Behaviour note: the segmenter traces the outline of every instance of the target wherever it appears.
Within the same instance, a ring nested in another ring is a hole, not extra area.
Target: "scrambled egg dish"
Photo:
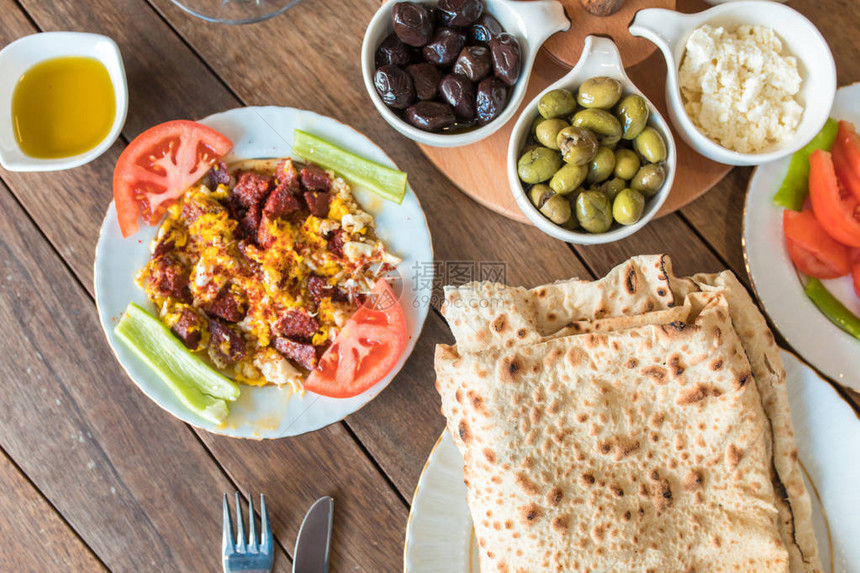
[[[287,384],[300,391],[303,380],[378,279],[400,262],[374,233],[374,218],[357,205],[346,181],[312,164],[302,165],[289,159],[245,162],[231,171],[222,163],[213,168],[204,183],[190,189],[169,210],[151,247],[151,259],[139,274],[138,282],[158,308],[160,317],[191,351],[205,353],[216,367],[230,371],[238,382],[254,385]]]

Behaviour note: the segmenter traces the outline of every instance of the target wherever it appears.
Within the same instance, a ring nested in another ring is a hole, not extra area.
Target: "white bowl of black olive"
[[[646,225],[657,213],[670,192],[674,179],[676,163],[675,143],[667,122],[653,105],[626,76],[620,56],[614,43],[606,38],[590,36],[585,39],[582,57],[573,69],[526,104],[512,131],[507,158],[508,179],[517,204],[532,223],[547,234],[570,243],[583,244],[602,244],[628,237]]]
[[[570,26],[560,3],[555,0],[516,1],[512,0],[432,0],[424,2],[389,0],[377,12],[368,25],[362,48],[362,68],[365,86],[372,101],[383,118],[400,133],[420,143],[438,147],[453,147],[471,144],[492,134],[512,117],[523,100],[534,60],[539,48],[549,36]]]

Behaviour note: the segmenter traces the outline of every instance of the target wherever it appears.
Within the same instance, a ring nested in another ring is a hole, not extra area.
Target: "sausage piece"
[[[275,169],[275,178],[279,186],[280,185],[285,185],[288,189],[294,193],[298,193],[300,189],[300,176],[293,163],[290,159],[284,159],[278,163]]]
[[[235,363],[244,358],[246,354],[243,341],[241,335],[227,324],[217,319],[210,319],[209,323],[210,335],[210,339],[208,347],[209,355],[215,365],[221,368],[225,368]]]
[[[310,340],[319,329],[319,324],[317,320],[304,311],[291,309],[282,313],[272,326],[272,330],[275,334],[301,340]]]
[[[264,211],[270,217],[279,217],[291,214],[301,209],[302,205],[299,199],[293,192],[287,184],[281,182],[270,194],[265,204]]]
[[[327,173],[320,167],[314,164],[309,163],[301,169],[301,185],[305,190],[312,191],[329,191],[331,182]]]
[[[245,311],[244,306],[237,296],[231,291],[229,287],[224,287],[218,294],[215,299],[206,306],[205,311],[211,316],[223,319],[224,321],[235,323],[241,321],[245,315]]]
[[[275,337],[272,343],[273,347],[286,358],[293,361],[302,367],[308,370],[312,370],[316,366],[318,359],[316,350],[314,346],[308,343],[299,342],[283,337]]]
[[[231,180],[231,176],[227,168],[226,164],[222,162],[218,162],[209,170],[208,174],[209,188],[214,190],[219,185],[229,185]]]
[[[309,209],[312,214],[318,217],[325,217],[328,215],[330,199],[330,193],[323,191],[305,191],[304,197]]]
[[[150,289],[159,296],[170,297],[180,300],[187,300],[190,294],[187,289],[188,281],[185,271],[181,264],[168,255],[153,258],[149,267],[149,273],[148,284]]]
[[[181,307],[180,312],[180,316],[171,328],[172,333],[183,342],[188,349],[193,351],[198,349],[205,326],[202,317],[189,307]]]
[[[241,205],[246,208],[250,208],[261,203],[265,198],[270,190],[272,182],[270,178],[254,172],[246,171],[239,174],[236,184],[232,190],[233,196],[237,198]]]

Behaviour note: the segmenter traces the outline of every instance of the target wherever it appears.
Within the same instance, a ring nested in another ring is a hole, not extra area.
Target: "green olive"
[[[536,131],[538,126],[546,119],[539,115],[534,119],[531,125],[530,130],[530,136],[536,139]]]
[[[542,96],[538,103],[538,111],[543,118],[549,119],[558,117],[571,115],[575,111],[577,106],[575,98],[570,90],[562,89],[557,89],[549,92]]]
[[[588,171],[588,165],[564,164],[552,177],[549,183],[550,188],[557,193],[561,195],[567,195],[575,190],[585,181]]]
[[[615,198],[612,204],[612,213],[613,217],[619,224],[626,225],[632,225],[640,220],[644,210],[645,198],[640,192],[629,188],[625,188]]]
[[[617,177],[604,182],[598,189],[605,194],[610,201],[613,201],[620,191],[624,189],[628,186],[626,181]]]
[[[609,200],[604,194],[599,191],[584,191],[577,197],[575,209],[578,222],[585,230],[594,233],[602,233],[607,231],[611,227],[612,221],[611,205]]]
[[[537,147],[525,153],[521,156],[518,162],[518,175],[523,182],[531,184],[538,183],[550,179],[557,170],[561,167],[562,163],[561,159],[556,151],[543,147]]]
[[[622,130],[620,123],[611,113],[601,109],[586,109],[576,113],[573,118],[572,122],[573,126],[589,129],[597,136],[598,142],[601,146],[612,146],[618,143],[621,138]]]
[[[536,208],[540,209],[543,205],[554,193],[546,184],[534,184],[529,190],[528,194],[531,202]]]
[[[561,225],[569,221],[572,213],[570,203],[563,197],[554,193],[543,205],[539,210],[544,216],[557,225]]]
[[[568,126],[559,132],[557,138],[557,144],[560,151],[565,162],[577,165],[585,165],[593,159],[597,152],[598,146],[598,142],[593,132],[587,129],[578,127]]]
[[[615,160],[614,175],[619,178],[626,180],[631,180],[640,167],[641,163],[638,155],[632,150],[624,148],[620,148],[615,151]]]
[[[546,184],[536,184],[529,191],[529,198],[533,205],[545,216],[553,222],[560,225],[568,222],[571,217],[571,206],[567,199],[555,193]]]
[[[636,151],[649,162],[654,163],[658,163],[667,160],[667,149],[664,140],[657,130],[652,127],[648,126],[635,138],[633,144]]]
[[[647,103],[644,98],[636,94],[631,94],[623,98],[618,105],[616,109],[616,114],[623,129],[622,138],[626,140],[632,140],[636,138],[646,126],[649,116],[649,109]]]
[[[595,156],[590,162],[588,174],[586,180],[589,183],[599,183],[609,178],[613,173],[616,161],[614,152],[607,147],[599,147]]]
[[[583,82],[578,91],[577,97],[577,101],[582,107],[608,109],[615,105],[622,95],[622,85],[618,80],[607,77],[594,77]]]
[[[657,193],[662,187],[665,182],[666,174],[662,165],[656,164],[648,164],[641,167],[633,178],[630,183],[630,187],[634,190],[638,191],[646,197],[650,197]]]
[[[565,229],[569,230],[573,230],[578,229],[579,225],[576,217],[572,215],[568,220],[568,221],[560,226]],[[569,208],[573,209],[573,207],[569,202]]]
[[[559,149],[557,141],[558,133],[563,129],[570,125],[566,120],[557,118],[543,120],[538,126],[535,133],[537,141],[546,147],[555,150]]]

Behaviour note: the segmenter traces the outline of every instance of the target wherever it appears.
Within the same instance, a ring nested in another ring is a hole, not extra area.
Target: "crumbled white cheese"
[[[372,227],[374,222],[373,217],[366,212],[358,210],[355,214],[349,213],[345,214],[341,219],[341,223],[344,229],[345,230],[352,233],[358,233],[363,229]]]
[[[363,258],[369,258],[373,253],[373,246],[360,242],[346,242],[343,247],[343,251],[346,257],[351,261],[357,261]]]
[[[333,231],[340,227],[340,223],[335,220],[326,218],[327,219],[321,219],[319,225],[319,230],[318,228],[319,235],[324,237]]]
[[[743,153],[759,153],[793,136],[803,113],[803,108],[795,98],[800,89],[802,82],[795,57],[783,54],[782,41],[771,28],[755,25],[741,25],[731,32],[724,28],[705,25],[694,31],[686,43],[686,50],[679,74],[679,82],[687,114],[704,134],[724,147]]]
[[[293,366],[277,352],[270,348],[266,351],[261,351],[255,354],[253,364],[259,369],[266,381],[281,386],[288,384],[292,385],[301,384],[302,378],[300,371]]]

